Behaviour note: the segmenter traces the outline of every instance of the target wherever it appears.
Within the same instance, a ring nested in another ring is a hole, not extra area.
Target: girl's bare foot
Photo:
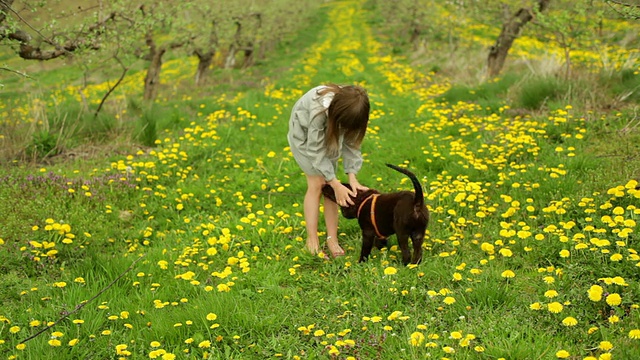
[[[307,239],[306,248],[311,254],[315,256],[316,255],[320,252],[319,243],[319,242],[317,239],[314,241],[310,239]]]
[[[334,258],[338,257],[343,256],[346,254],[339,244],[337,239],[335,239],[328,235],[327,240],[327,246],[329,250],[329,251]]]

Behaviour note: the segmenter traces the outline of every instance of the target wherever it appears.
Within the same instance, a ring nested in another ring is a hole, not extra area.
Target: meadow
[[[11,359],[378,359],[640,359],[640,287],[637,221],[640,217],[640,192],[637,153],[638,128],[633,107],[598,113],[560,96],[536,111],[523,111],[516,98],[494,96],[514,82],[508,75],[473,86],[426,67],[393,50],[372,27],[363,1],[335,1],[323,5],[320,19],[290,44],[299,48],[267,63],[257,79],[198,98],[171,86],[194,73],[194,62],[167,61],[163,81],[169,91],[159,98],[157,134],[149,145],[109,143],[99,157],[63,156],[48,162],[3,164],[0,179],[0,357]],[[302,204],[306,183],[289,150],[286,138],[290,107],[308,88],[327,82],[360,84],[367,89],[373,106],[363,148],[365,163],[358,177],[362,184],[384,191],[411,190],[408,178],[385,167],[388,162],[412,169],[422,182],[431,214],[422,264],[403,267],[394,237],[388,249],[374,250],[368,262],[357,263],[361,242],[358,224],[341,218],[340,233],[346,256],[333,259],[306,253]],[[534,58],[551,49],[525,37],[513,50]],[[630,77],[637,79],[640,66],[628,52],[612,47],[613,58],[632,69]],[[70,85],[32,107],[55,105],[79,92]],[[469,25],[463,38],[482,44],[494,34]],[[89,101],[99,100],[103,83],[83,89]],[[10,138],[7,122],[0,126],[0,146]],[[122,93],[141,92],[134,77]],[[25,99],[3,99],[2,112]],[[595,57],[592,53],[578,53],[575,62]]]

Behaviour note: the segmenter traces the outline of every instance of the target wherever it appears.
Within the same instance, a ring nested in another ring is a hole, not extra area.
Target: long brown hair
[[[365,89],[356,85],[339,86],[335,84],[329,84],[323,89],[317,92],[320,96],[329,93],[334,93],[334,96],[329,106],[325,139],[326,151],[328,155],[333,156],[337,155],[339,150],[339,141],[341,133],[344,133],[344,140],[349,145],[359,149],[366,132],[369,118],[370,106],[368,95]]]

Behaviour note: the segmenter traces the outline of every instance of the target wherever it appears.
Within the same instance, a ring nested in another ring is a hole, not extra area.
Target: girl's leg
[[[333,257],[342,256],[344,255],[344,250],[340,246],[338,242],[338,238],[337,233],[338,227],[339,209],[338,205],[325,197],[324,202],[324,213],[325,221],[327,232],[327,246]]]
[[[307,233],[307,241],[306,245],[308,250],[314,255],[319,252],[318,224],[319,214],[319,207],[322,187],[325,183],[323,176],[316,176],[306,175],[308,187],[305,195],[303,207]]]

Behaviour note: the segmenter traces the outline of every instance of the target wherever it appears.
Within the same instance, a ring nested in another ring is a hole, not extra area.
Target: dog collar
[[[357,212],[357,217],[359,218],[360,213],[365,203],[371,199],[372,200],[370,214],[370,219],[377,237],[381,239],[385,239],[386,237],[381,234],[378,229],[377,224],[375,220],[375,206],[377,198],[380,194],[372,194],[364,200],[360,205]]]

